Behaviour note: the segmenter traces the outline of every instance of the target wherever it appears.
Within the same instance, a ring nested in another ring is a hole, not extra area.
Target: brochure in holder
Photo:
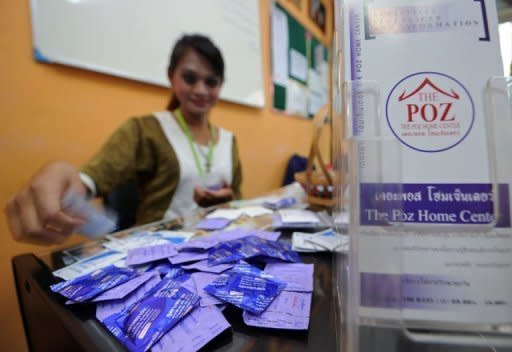
[[[512,349],[512,231],[511,227],[512,141],[512,79],[498,76],[501,67],[496,32],[497,25],[495,4],[491,1],[405,1],[384,0],[364,1],[338,1],[336,11],[342,11],[338,48],[344,52],[335,72],[333,97],[340,99],[341,104],[333,103],[334,135],[342,136],[333,146],[342,183],[337,190],[340,200],[337,212],[349,211],[350,252],[347,257],[338,255],[338,287],[342,320],[341,346],[343,351],[424,350],[425,344],[448,345],[455,351],[472,347]]]
[[[512,130],[512,100],[506,93],[512,91],[512,78],[494,78],[489,81],[487,92],[489,107],[501,106],[500,114],[488,115],[489,149],[488,182],[484,192],[462,191],[473,184],[428,184],[419,189],[417,185],[404,182],[403,172],[407,167],[402,157],[405,148],[390,135],[376,134],[346,138],[341,147],[344,162],[345,181],[340,188],[344,198],[345,209],[351,209],[349,231],[351,243],[348,259],[339,254],[338,263],[339,286],[346,331],[345,340],[341,341],[348,351],[369,350],[358,348],[360,327],[369,326],[399,329],[402,334],[412,341],[432,341],[465,345],[512,346],[512,285],[508,279],[512,274],[512,232],[510,228],[510,181],[512,161],[509,155],[512,145],[508,132]],[[357,82],[357,85],[346,83],[347,110],[351,112],[350,98],[354,88],[358,90],[360,98],[374,100],[375,82]],[[372,118],[381,109],[377,107],[363,118]],[[443,187],[453,187],[452,193],[438,191]],[[466,169],[460,169],[461,177],[465,176]],[[371,330],[365,329],[366,338]],[[417,219],[431,222],[411,221]]]

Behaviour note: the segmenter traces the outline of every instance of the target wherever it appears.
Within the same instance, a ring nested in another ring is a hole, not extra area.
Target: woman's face
[[[171,74],[170,79],[173,91],[180,103],[180,108],[185,115],[200,116],[207,114],[217,101],[219,96],[222,84],[222,80],[216,75],[208,61],[202,57],[194,50],[190,48],[185,54],[178,63],[175,70]]]

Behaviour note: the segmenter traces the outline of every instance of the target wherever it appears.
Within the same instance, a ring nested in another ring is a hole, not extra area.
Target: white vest
[[[233,137],[232,133],[219,127],[218,130],[219,135],[218,142],[214,146],[211,165],[210,172],[201,178],[187,137],[179,125],[172,113],[168,111],[162,111],[154,114],[159,122],[169,143],[173,148],[178,161],[180,170],[178,184],[170,204],[165,213],[164,218],[174,218],[180,216],[184,216],[192,212],[198,207],[194,200],[194,188],[197,186],[212,186],[223,182],[224,181],[228,184],[232,184],[232,153]],[[207,155],[208,151],[208,147],[202,146],[194,142],[194,146],[203,170],[206,170],[206,158],[202,155]]]

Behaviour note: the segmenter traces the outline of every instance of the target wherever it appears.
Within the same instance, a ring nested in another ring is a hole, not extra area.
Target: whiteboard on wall
[[[34,51],[35,58],[39,61],[69,65],[135,80],[168,87],[167,68],[171,49],[176,40],[185,33],[199,33],[209,36],[221,49],[225,63],[225,83],[220,97],[225,100],[256,107],[264,107],[263,60],[261,46],[261,32],[258,0],[30,0]]]

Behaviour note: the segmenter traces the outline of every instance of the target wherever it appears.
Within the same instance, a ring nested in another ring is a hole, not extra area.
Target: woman
[[[67,213],[61,206],[61,199],[68,191],[95,196],[108,194],[114,187],[135,180],[141,188],[141,198],[137,218],[137,223],[146,223],[168,217],[183,215],[192,210],[198,205],[205,206],[216,204],[240,197],[241,167],[235,140],[231,132],[212,126],[209,122],[209,112],[218,100],[224,77],[224,63],[219,49],[206,37],[199,35],[185,35],[177,42],[172,52],[168,72],[172,88],[171,100],[166,111],[131,119],[121,126],[108,140],[99,152],[79,171],[68,163],[60,161],[45,165],[23,189],[11,198],[6,207],[8,221],[14,240],[42,243],[61,243],[84,221]]]

